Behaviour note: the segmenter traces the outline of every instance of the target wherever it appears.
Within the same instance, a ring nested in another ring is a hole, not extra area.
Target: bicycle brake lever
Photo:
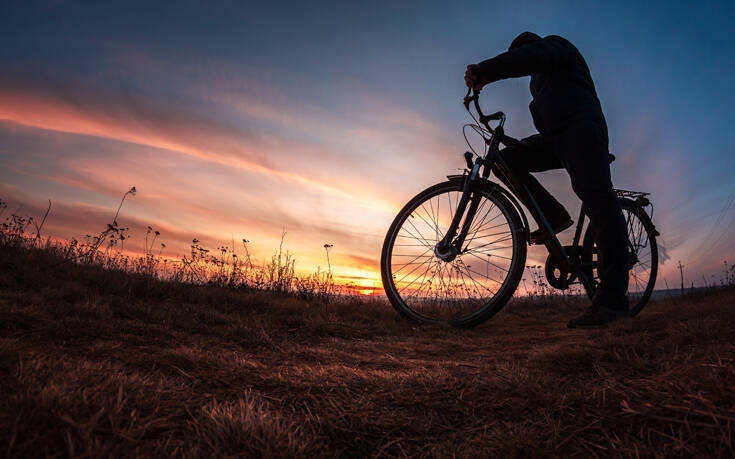
[[[464,98],[463,102],[465,109],[469,111],[469,106],[471,102],[476,101],[478,100],[481,90],[473,90],[472,88],[468,88],[467,94]]]
[[[469,87],[467,93],[465,96],[463,102],[463,104],[466,110],[469,110],[469,105],[472,100],[471,93],[472,89],[470,88]]]

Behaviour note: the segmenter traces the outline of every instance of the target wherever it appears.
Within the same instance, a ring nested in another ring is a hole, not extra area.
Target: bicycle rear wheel
[[[486,320],[499,311],[513,294],[522,276],[526,254],[526,248],[521,220],[513,205],[501,193],[484,192],[461,252],[453,260],[445,261],[436,256],[434,249],[450,225],[463,191],[462,182],[448,181],[431,187],[418,194],[400,211],[389,229],[384,242],[381,260],[381,273],[385,292],[394,308],[405,317],[427,323],[448,323],[455,326],[469,328]]]
[[[619,200],[627,223],[628,236],[629,278],[628,296],[631,317],[637,315],[648,302],[655,286],[658,268],[658,253],[655,229],[647,213],[638,205],[626,199]],[[588,226],[583,243],[582,259],[585,264],[591,262],[599,264],[601,260],[592,233]],[[596,286],[599,281],[598,269],[594,269],[587,273],[592,275]],[[594,295],[594,291],[586,291],[590,298]]]

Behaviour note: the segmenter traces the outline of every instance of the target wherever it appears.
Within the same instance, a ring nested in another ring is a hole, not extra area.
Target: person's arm
[[[479,63],[476,70],[479,74],[481,83],[485,85],[502,79],[526,76],[541,73],[551,72],[565,66],[575,58],[575,48],[565,40],[559,37],[550,36],[537,41],[526,44]]]

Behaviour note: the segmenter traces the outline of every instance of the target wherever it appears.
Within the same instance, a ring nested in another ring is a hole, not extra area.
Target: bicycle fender
[[[529,246],[530,244],[530,227],[525,213],[516,197],[506,189],[497,183],[490,180],[478,178],[476,186],[489,193],[499,192],[510,201],[520,215],[524,231],[524,238]],[[456,181],[463,185],[467,175],[465,174],[461,175],[457,174],[445,176],[451,181]]]

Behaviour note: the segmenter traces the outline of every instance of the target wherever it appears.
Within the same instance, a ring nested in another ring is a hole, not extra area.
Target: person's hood
[[[536,33],[526,31],[517,36],[511,43],[508,49],[509,51],[516,48],[532,42],[538,41],[542,39],[539,35],[535,34]]]

